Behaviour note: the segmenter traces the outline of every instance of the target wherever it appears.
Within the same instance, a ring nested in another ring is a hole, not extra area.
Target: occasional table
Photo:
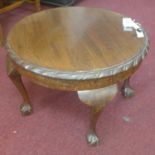
[[[130,18],[107,10],[94,8],[76,7],[67,7],[61,8],[51,9],[34,14],[25,18],[16,24],[9,33],[6,46],[8,51],[7,58],[7,71],[8,75],[16,86],[23,98],[23,102],[20,107],[20,109],[23,115],[29,115],[32,111],[32,106],[27,92],[22,82],[21,76],[25,76],[35,83],[49,88],[77,92],[80,100],[91,108],[90,120],[90,124],[87,136],[88,143],[92,145],[98,144],[99,139],[96,133],[96,125],[98,118],[107,102],[111,101],[117,93],[117,84],[122,81],[124,82],[122,89],[122,94],[127,97],[132,96],[134,92],[130,86],[129,81],[134,72],[138,69],[148,50],[148,39],[144,30],[140,25]]]

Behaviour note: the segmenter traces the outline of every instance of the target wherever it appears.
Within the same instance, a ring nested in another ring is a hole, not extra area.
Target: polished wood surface
[[[139,65],[128,70],[115,75],[116,76],[110,76],[102,78],[93,79],[89,80],[69,80],[65,79],[51,78],[41,75],[35,74],[28,70],[24,69],[20,66],[16,64],[16,63],[12,61],[17,71],[22,75],[28,78],[35,83],[40,85],[43,86],[50,88],[64,90],[78,91],[79,90],[87,90],[101,88],[118,83],[126,79],[135,73],[135,72],[139,67]]]
[[[21,76],[24,76],[36,83],[50,88],[57,89],[77,91],[80,100],[85,104],[91,106],[90,123],[89,130],[87,134],[87,142],[92,145],[95,145],[99,143],[99,139],[96,133],[96,124],[104,106],[117,94],[117,83],[124,80],[124,84],[122,88],[122,94],[128,97],[134,94],[129,84],[129,80],[132,75],[139,67],[146,54],[148,43],[147,37],[137,38],[135,30],[128,32],[123,30],[122,21],[123,16],[113,12],[101,9],[78,7],[68,7],[48,10],[34,14],[25,18],[14,26],[10,32],[7,41],[7,48],[8,52],[7,57],[7,73],[17,88],[20,92],[24,102],[20,107],[22,114],[27,115],[32,112],[32,108],[28,94],[22,82]]]
[[[130,59],[136,55],[144,46],[144,38],[137,38],[135,31],[130,32],[126,32],[123,30],[122,21],[123,16],[112,12],[101,9],[93,9],[80,7],[71,8],[52,9],[35,14],[26,18],[17,24],[12,30],[9,35],[8,40],[9,44],[19,57],[25,61],[39,66],[48,68],[53,70],[62,71],[94,71],[114,66],[124,62]]]

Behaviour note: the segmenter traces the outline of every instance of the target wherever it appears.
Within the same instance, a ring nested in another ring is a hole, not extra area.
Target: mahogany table
[[[122,89],[122,94],[127,97],[132,96],[133,92],[129,84],[129,80],[132,74],[138,69],[148,50],[148,39],[146,34],[142,27],[130,18],[124,16],[107,10],[94,8],[76,7],[67,7],[65,8],[61,8],[51,9],[34,14],[25,18],[15,25],[9,33],[6,46],[8,51],[7,60],[7,69],[8,75],[16,86],[23,98],[23,104],[21,104],[20,109],[23,115],[31,114],[32,110],[31,103],[27,92],[22,82],[21,76],[27,77],[35,83],[50,88],[77,92],[80,100],[91,108],[90,120],[90,124],[87,136],[88,143],[92,145],[98,144],[99,140],[95,130],[98,118],[104,106],[116,95],[118,82],[124,81]]]

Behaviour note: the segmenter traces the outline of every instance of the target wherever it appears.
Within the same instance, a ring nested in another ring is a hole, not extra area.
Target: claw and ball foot
[[[125,80],[124,79],[124,83],[121,91],[123,96],[126,97],[130,97],[134,96],[134,91],[131,87],[129,82],[129,78]]]
[[[90,106],[91,110],[90,117],[89,129],[87,135],[87,140],[88,144],[95,146],[95,145],[99,144],[99,139],[96,132],[96,125],[99,117],[102,111],[104,106],[105,106],[107,102],[111,101],[116,94],[117,92],[117,85],[113,85],[104,88],[91,90],[82,91],[78,91],[78,95],[80,100],[84,103]]]
[[[32,106],[28,103],[24,103],[20,105],[20,111],[22,115],[27,116],[25,115],[30,115],[32,112]]]
[[[86,136],[88,144],[92,145],[93,146],[100,144],[99,143],[99,139],[95,132],[88,132],[87,137]]]
[[[32,106],[31,106],[29,97],[25,87],[22,81],[21,76],[15,68],[13,64],[9,58],[8,56],[7,59],[7,72],[9,77],[12,81],[20,93],[22,97],[24,102],[23,103],[22,105],[21,103],[20,110],[23,116],[24,115],[28,115],[32,113]]]

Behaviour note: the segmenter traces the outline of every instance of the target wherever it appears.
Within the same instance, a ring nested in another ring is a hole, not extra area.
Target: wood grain
[[[144,38],[137,38],[135,31],[129,32],[124,32],[122,25],[122,20],[123,16],[112,12],[101,9],[94,9],[79,7],[75,7],[71,8],[49,9],[51,10],[41,12],[25,18],[14,27],[9,35],[8,40],[9,44],[19,57],[25,61],[36,65],[58,71],[74,71],[90,71],[99,70],[104,68],[108,68],[113,66],[124,62],[135,56],[144,46]]]
[[[87,140],[89,144],[94,145],[98,144],[99,139],[96,133],[96,124],[103,107],[117,94],[117,83],[125,80],[123,90],[129,89],[129,79],[139,67],[146,53],[148,42],[146,35],[142,38],[137,38],[136,31],[127,32],[123,30],[122,21],[123,16],[113,12],[101,9],[78,7],[61,8],[51,9],[34,14],[25,18],[15,25],[9,34],[7,41],[8,58],[7,64],[11,64],[13,71],[9,72],[10,77],[16,85],[24,99],[29,101],[27,93],[23,85],[21,89],[22,81],[17,77],[25,76],[35,83],[49,88],[67,90],[78,91],[79,98],[84,103],[91,106],[90,124],[87,136]],[[27,114],[31,109],[30,103],[25,105],[21,109]],[[81,73],[87,73],[87,77],[80,78]],[[134,62],[132,65],[128,65],[129,61]],[[45,74],[48,69],[51,75]],[[103,74],[106,70],[110,74]],[[120,66],[124,69],[118,70]],[[59,76],[63,74],[68,76]]]

